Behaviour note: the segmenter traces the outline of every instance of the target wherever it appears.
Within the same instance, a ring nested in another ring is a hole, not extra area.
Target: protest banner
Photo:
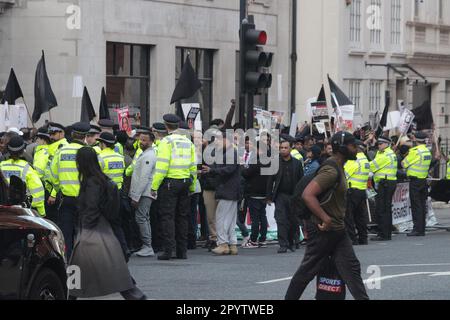
[[[132,129],[130,122],[129,108],[127,107],[124,108],[116,109],[116,111],[118,115],[118,121],[120,130],[123,131],[127,132],[129,134],[131,133]]]
[[[188,103],[186,104],[182,104],[182,108],[185,119],[188,124],[190,129],[194,129],[200,131],[202,130],[201,110],[200,105],[201,104],[195,103]]]
[[[280,128],[284,118],[284,112],[280,111],[270,111],[271,113],[271,128],[273,129]]]
[[[11,128],[15,128],[19,129],[28,127],[27,116],[27,110],[25,104],[11,105],[5,104],[0,106],[0,131],[6,131]]]

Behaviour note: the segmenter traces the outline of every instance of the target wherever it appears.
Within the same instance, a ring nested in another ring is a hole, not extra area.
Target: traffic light
[[[240,48],[241,60],[241,91],[245,93],[256,94],[260,93],[261,90],[272,87],[272,76],[267,70],[272,65],[273,53],[265,53],[262,46],[267,44],[267,32],[255,29],[255,24],[244,21],[241,26],[241,44]]]

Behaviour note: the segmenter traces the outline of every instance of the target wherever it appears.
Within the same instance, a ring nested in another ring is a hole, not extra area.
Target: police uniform
[[[427,179],[431,163],[432,157],[430,150],[426,147],[425,142],[427,135],[419,132],[415,134],[418,145],[410,149],[408,154],[402,163],[402,166],[406,171],[407,176],[410,181],[409,188],[411,203],[411,208],[414,226],[413,231],[407,236],[421,236],[425,235],[426,219],[426,208],[428,193]]]
[[[112,148],[106,147],[105,149],[101,150],[98,157],[100,166],[104,174],[108,176],[118,187],[119,190],[122,190],[123,178],[125,167],[124,157],[113,150]],[[100,142],[103,142],[109,145],[114,145],[116,142],[115,136],[108,132],[103,132],[97,140]]]
[[[449,180],[450,180],[450,159],[447,163],[447,170],[446,179]]]
[[[367,197],[366,192],[370,171],[370,164],[364,152],[360,151],[357,155],[357,161],[350,160],[345,164],[344,168],[348,184],[347,201],[347,208],[345,220],[346,228],[350,238],[354,244],[358,244],[363,245],[367,244],[368,233],[367,228],[367,218],[366,201]],[[364,146],[362,142],[357,141],[357,144],[360,148]],[[356,227],[357,233],[356,235],[355,229]]]
[[[45,204],[46,208],[47,218],[56,223],[57,222],[58,210],[60,200],[57,196],[57,192],[53,190],[53,186],[51,182],[51,174],[50,169],[51,163],[57,152],[64,146],[68,144],[68,141],[64,138],[47,145],[48,158],[44,174],[44,186],[46,193],[46,199],[48,199],[53,193],[53,197],[57,199],[55,204],[51,205],[46,202]],[[48,132],[50,136],[53,133],[65,131],[65,127],[58,123],[50,122],[48,128]]]
[[[102,132],[106,132],[105,131],[112,133],[114,132],[114,127],[115,125],[113,121],[108,119],[102,119],[98,121],[98,125],[100,126]],[[124,156],[124,150],[122,144],[121,144],[117,142],[115,145],[114,150],[116,152],[123,156]]]
[[[90,127],[91,127],[89,131],[88,136],[91,136],[100,135],[101,131],[101,128],[98,126],[94,125],[90,125]],[[98,141],[97,141],[92,145],[91,145],[97,154],[100,154],[101,150],[100,146]]]
[[[85,146],[84,141],[73,140],[73,142],[61,148],[54,158],[51,164],[51,181],[54,188],[52,193],[52,197],[56,197],[56,190],[62,193],[62,203],[59,209],[58,216],[58,225],[63,233],[65,239],[67,256],[70,257],[73,247],[77,217],[76,211],[77,209],[77,199],[80,190],[79,173],[77,168],[76,157],[78,151]],[[90,129],[89,124],[80,122],[72,125],[72,132],[83,136],[87,135]]]
[[[8,185],[10,182],[10,178],[13,176],[20,178],[26,185],[28,192],[32,197],[32,207],[37,210],[42,217],[46,217],[45,206],[45,191],[42,182],[37,173],[27,161],[22,159],[15,160],[11,158],[0,163],[0,168]],[[22,155],[26,145],[22,137],[16,136],[11,138],[8,144],[8,151],[12,154]]]
[[[48,150],[49,146],[48,144],[42,144],[44,145],[40,145],[36,146],[34,155],[33,160],[33,167],[36,171],[38,174],[40,179],[44,182],[45,180],[45,171],[48,165],[49,154]],[[46,128],[40,128],[36,136],[40,138],[46,139],[50,139],[50,135],[48,133]]]
[[[175,131],[162,140],[158,147],[158,152],[154,178],[152,184],[152,191],[158,192],[159,206],[159,215],[162,219],[161,223],[164,242],[163,246],[164,252],[158,256],[158,260],[167,260],[171,258],[173,248],[176,248],[177,258],[186,259],[188,227],[188,223],[190,214],[190,205],[189,192],[194,192],[197,176],[197,170],[195,149],[194,145],[189,139]],[[174,125],[179,124],[180,120],[178,116],[174,115],[165,115],[164,120],[167,124]]]
[[[376,216],[378,227],[378,236],[370,240],[379,241],[391,240],[392,228],[392,199],[396,189],[397,183],[397,176],[398,164],[396,155],[390,147],[388,147],[383,151],[378,151],[374,160],[370,164],[370,168],[374,175],[374,180],[377,191],[376,202]],[[388,138],[382,137],[378,139],[378,143],[385,143],[390,145],[392,141]]]

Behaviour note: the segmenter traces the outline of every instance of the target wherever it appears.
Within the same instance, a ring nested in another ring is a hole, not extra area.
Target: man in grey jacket
[[[143,247],[136,254],[137,256],[144,257],[154,256],[152,245],[150,223],[150,210],[153,199],[151,197],[151,187],[156,161],[156,155],[152,146],[154,142],[155,138],[154,134],[149,129],[140,134],[140,146],[143,151],[141,155],[138,158],[133,172],[129,196],[131,199],[131,204],[136,210],[135,215],[137,224],[139,228]]]

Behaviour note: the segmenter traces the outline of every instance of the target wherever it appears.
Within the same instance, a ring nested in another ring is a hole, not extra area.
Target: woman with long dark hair
[[[114,233],[112,226],[115,222],[114,218],[118,216],[119,205],[117,205],[119,198],[117,187],[100,169],[96,152],[90,147],[83,147],[78,152],[76,158],[80,182],[80,193],[78,199],[78,208],[79,230],[70,262],[70,265],[79,266],[81,274],[81,287],[70,291],[70,297],[86,298],[103,296],[120,292],[125,299],[136,300],[146,299],[145,295],[133,284],[120,243]]]

